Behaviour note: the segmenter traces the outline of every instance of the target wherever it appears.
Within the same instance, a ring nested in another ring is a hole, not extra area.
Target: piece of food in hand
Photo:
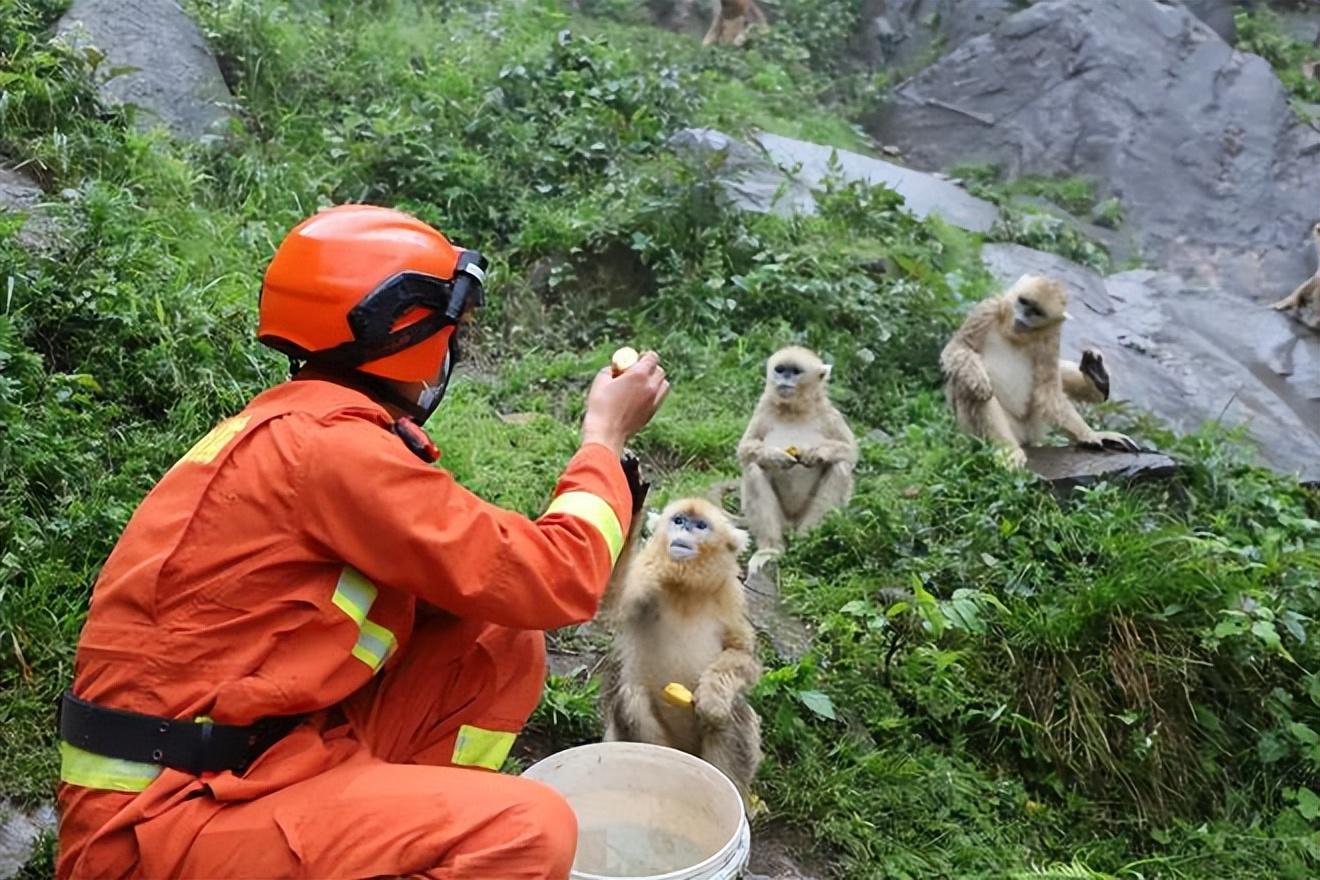
[[[694,702],[693,696],[690,690],[680,683],[672,682],[665,686],[662,693],[662,699],[671,705],[678,707],[692,707]]]
[[[791,457],[795,459],[799,458],[800,454],[800,450],[797,446],[792,445],[785,447],[784,452]]]
[[[613,376],[618,376],[630,368],[638,362],[640,358],[639,354],[634,348],[625,346],[615,351],[611,359],[611,367]]]

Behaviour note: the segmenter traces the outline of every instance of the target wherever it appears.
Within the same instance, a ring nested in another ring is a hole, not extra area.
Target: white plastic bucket
[[[732,782],[715,767],[685,752],[650,744],[613,742],[585,745],[555,754],[530,767],[523,775],[553,787],[564,795],[576,814],[579,825],[578,850],[570,880],[729,880],[742,876],[750,853],[750,833],[741,798]]]

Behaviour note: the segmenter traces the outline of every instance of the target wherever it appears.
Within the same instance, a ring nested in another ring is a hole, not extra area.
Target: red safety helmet
[[[346,205],[327,209],[299,223],[282,241],[264,275],[259,304],[258,340],[292,358],[323,367],[356,371],[380,378],[408,382],[433,382],[448,354],[458,322],[468,307],[482,305],[486,260],[477,252],[454,247],[439,231],[400,211],[368,205]]]

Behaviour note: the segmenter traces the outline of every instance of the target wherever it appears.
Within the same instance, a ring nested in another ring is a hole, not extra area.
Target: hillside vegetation
[[[737,475],[732,452],[760,388],[763,358],[782,344],[805,343],[834,362],[833,396],[865,441],[853,505],[789,551],[782,572],[791,607],[818,630],[812,651],[797,664],[774,659],[754,699],[765,720],[767,758],[758,781],[772,820],[803,829],[841,877],[1315,877],[1320,870],[1320,500],[1314,492],[1252,465],[1249,452],[1211,429],[1179,438],[1114,406],[1091,417],[1161,445],[1187,464],[1175,481],[1136,489],[1105,485],[1059,497],[954,429],[938,387],[937,352],[967,306],[991,290],[974,237],[937,223],[911,220],[892,191],[836,185],[807,220],[737,214],[723,205],[710,168],[682,163],[664,145],[684,126],[765,129],[855,149],[866,145],[849,120],[884,85],[838,57],[856,19],[856,0],[801,0],[777,5],[779,27],[744,50],[702,50],[696,40],[650,28],[624,0],[496,2],[195,0],[186,4],[203,24],[242,109],[224,146],[181,146],[96,103],[94,81],[111,73],[47,41],[58,0],[0,0],[0,158],[40,177],[62,231],[51,253],[20,245],[17,217],[0,214],[0,796],[25,802],[50,798],[56,769],[53,722],[93,579],[136,502],[209,425],[285,374],[285,362],[253,341],[260,272],[284,232],[317,207],[351,200],[400,206],[494,258],[489,300],[468,367],[431,425],[447,468],[484,497],[535,516],[574,445],[586,379],[620,342],[661,351],[675,388],[659,419],[635,441],[656,484],[653,505]],[[534,726],[558,746],[598,737],[592,683],[579,674],[553,680]]]

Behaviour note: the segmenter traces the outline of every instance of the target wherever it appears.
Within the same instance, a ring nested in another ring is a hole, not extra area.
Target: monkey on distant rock
[[[1274,309],[1280,311],[1292,311],[1298,319],[1312,328],[1320,329],[1320,221],[1312,227],[1312,235],[1317,254],[1317,270],[1312,276],[1303,282],[1288,296],[1272,305]]]
[[[746,546],[747,534],[733,527],[724,512],[702,498],[689,498],[669,504],[659,517],[653,535],[639,548],[639,532],[635,529],[611,579],[608,624],[613,639],[604,667],[601,697],[606,741],[638,741],[676,748],[699,756],[721,770],[736,784],[746,801],[761,757],[760,720],[745,697],[762,672],[755,655],[755,637],[747,617],[742,585],[739,579],[738,555]],[[663,698],[665,687],[675,682],[691,692],[692,704],[675,706]]]
[[[832,510],[848,503],[854,488],[853,472],[858,460],[857,442],[845,419],[829,400],[827,386],[832,370],[812,351],[799,347],[787,347],[775,353],[767,362],[765,387],[736,451],[742,470],[742,513],[758,546],[753,563],[777,556],[783,549],[785,528],[804,533],[815,526]]]
[[[1015,467],[1026,465],[1023,444],[1039,444],[1053,425],[1061,428],[1081,445],[1138,452],[1138,445],[1122,433],[1094,431],[1086,424],[1069,399],[1059,358],[1061,327],[1066,317],[1067,294],[1060,281],[1026,274],[1004,293],[977,304],[942,352],[940,363],[946,379],[946,395],[960,425],[971,433],[1002,445]],[[1088,383],[1102,384],[1107,396],[1108,376],[1097,356],[1083,357],[1083,367],[1068,371],[1068,384],[1079,394]]]
[[[703,47],[717,43],[742,46],[752,25],[764,25],[767,21],[765,15],[754,0],[713,0],[713,14],[710,27],[703,41]]]

